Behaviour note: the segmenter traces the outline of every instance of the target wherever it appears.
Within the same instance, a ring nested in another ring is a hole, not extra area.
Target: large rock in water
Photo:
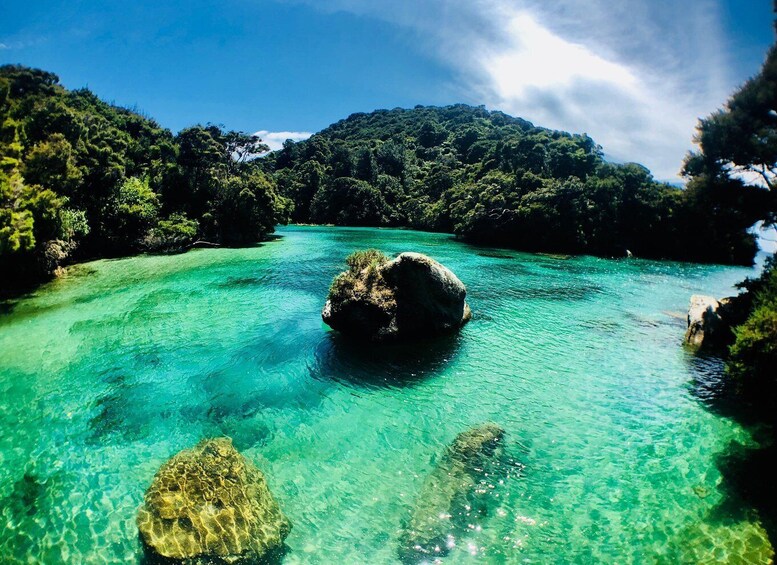
[[[137,515],[137,524],[146,549],[151,555],[191,565],[201,565],[215,563],[249,563],[264,559],[282,551],[284,540],[291,530],[291,525],[272,496],[261,471],[234,449],[230,438],[219,438],[202,441],[192,449],[182,451],[166,462],[159,470],[145,496],[145,500]]]
[[[494,478],[499,474],[494,472],[495,464],[501,456],[504,430],[495,424],[488,423],[459,434],[447,448],[441,460],[424,483],[411,516],[401,534],[398,552],[400,559],[406,563],[428,562],[432,559],[446,555],[455,544],[458,533],[465,530],[474,521],[472,514],[477,513],[483,505],[477,500],[480,481],[487,476]]]
[[[454,273],[438,262],[422,254],[406,252],[389,261],[384,255],[365,267],[348,270],[336,278],[322,314],[323,321],[334,329],[346,334],[376,341],[387,341],[410,337],[437,335],[457,330],[471,318],[471,311],[465,300],[466,288]]]
[[[723,322],[718,312],[720,304],[717,300],[710,296],[694,295],[691,298],[687,319],[688,326],[685,335],[685,341],[690,345],[697,347],[709,346],[715,339],[715,335],[722,330]]]
[[[734,337],[733,328],[743,323],[746,319],[750,310],[751,298],[746,294],[733,297],[724,298],[719,301],[712,297],[701,295],[692,295],[687,318],[688,327],[685,336],[685,340],[689,345],[703,349],[721,349],[733,343]]]

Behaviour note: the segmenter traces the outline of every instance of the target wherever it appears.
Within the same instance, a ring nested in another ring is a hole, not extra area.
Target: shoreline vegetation
[[[711,353],[724,361],[720,390],[710,407],[749,428],[756,439],[756,446],[734,446],[731,454],[720,458],[719,465],[724,477],[722,487],[737,500],[746,501],[763,522],[773,545],[777,544],[777,488],[767,469],[777,450],[777,300],[777,261],[772,254],[758,278],[744,280],[738,286],[743,292],[733,299],[734,323],[724,327],[721,341]],[[777,162],[777,48],[777,44],[770,48],[761,71],[738,89],[722,108],[700,122],[697,135],[700,150],[686,159],[686,171],[692,175],[692,183],[748,185],[760,191],[762,199],[756,210],[758,220],[768,227],[777,224]],[[697,353],[701,357],[710,354],[701,351]]]
[[[777,45],[773,45],[768,52],[760,72],[741,86],[731,97],[723,108],[700,121],[696,138],[700,148],[699,152],[689,155],[685,167],[694,182],[723,185],[747,185],[760,191],[761,200],[754,213],[764,226],[775,226],[777,222],[777,122]],[[767,425],[770,431],[764,448],[774,450],[777,426],[777,373],[773,370],[777,363],[777,263],[773,254],[757,279],[744,281],[738,286],[745,292],[736,300],[747,305],[743,323],[729,328],[733,335],[730,346],[721,348],[719,352],[726,361],[726,380],[734,390],[738,403],[753,409],[759,422]],[[763,487],[762,500],[769,500],[773,532],[776,524],[774,502],[777,498],[774,484]]]
[[[273,231],[275,225],[287,222],[292,203],[276,191],[276,184],[254,158],[268,149],[257,137],[213,125],[188,127],[176,135],[136,112],[105,103],[87,89],[67,91],[53,73],[8,64],[0,68],[0,269],[4,274],[0,295],[18,294],[51,277],[63,265],[97,258],[125,256],[143,252],[179,252],[198,240],[236,247],[260,241]]]
[[[465,242],[537,252],[656,258],[749,265],[756,251],[755,237],[749,232],[766,192],[737,181],[713,182],[700,174],[696,156],[686,162],[687,187],[683,189],[655,181],[649,171],[637,163],[617,164],[604,161],[602,149],[590,137],[537,127],[525,120],[467,105],[386,110],[353,115],[298,143],[287,141],[281,150],[270,153],[258,137],[212,125],[196,125],[174,134],[141,114],[105,103],[87,89],[66,90],[53,73],[14,65],[0,66],[0,269],[7,274],[0,295],[20,294],[49,278],[63,265],[103,257],[125,256],[141,252],[178,252],[199,239],[231,247],[263,240],[278,224],[293,223],[404,228],[452,233]]]

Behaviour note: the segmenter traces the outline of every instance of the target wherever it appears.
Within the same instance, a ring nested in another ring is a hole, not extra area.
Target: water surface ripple
[[[482,487],[484,512],[473,513],[444,563],[599,563],[754,562],[769,552],[767,538],[753,511],[721,516],[722,478],[715,462],[728,447],[753,442],[746,429],[706,407],[705,371],[717,371],[714,361],[695,361],[681,346],[684,313],[691,293],[729,294],[734,283],[753,273],[748,269],[588,257],[570,258],[471,248],[444,235],[390,230],[289,227],[274,241],[249,249],[198,250],[175,257],[140,257],[87,264],[15,304],[0,319],[0,563],[129,563],[141,559],[134,514],[156,470],[169,456],[207,436],[226,435],[266,473],[271,488],[294,525],[284,563],[397,563],[399,538],[422,486],[455,435],[490,420],[507,430],[506,456],[516,470],[486,479]],[[429,254],[453,269],[467,285],[474,318],[459,335],[412,346],[371,347],[352,345],[323,326],[319,314],[330,282],[350,251],[375,246],[390,254],[410,250]]]

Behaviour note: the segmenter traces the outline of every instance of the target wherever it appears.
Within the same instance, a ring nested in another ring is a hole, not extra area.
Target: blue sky
[[[100,1],[4,0],[0,9],[0,62],[30,65],[56,72],[68,88],[87,86],[104,99],[142,111],[173,131],[198,122],[213,122],[244,131],[263,131],[268,140],[277,141],[294,132],[313,132],[356,111],[430,104],[466,103],[481,104],[527,118],[538,125],[591,134],[613,160],[643,162],[660,178],[673,179],[690,144],[696,119],[719,107],[736,86],[757,71],[773,38],[771,0],[503,0],[224,0],[218,2]]]

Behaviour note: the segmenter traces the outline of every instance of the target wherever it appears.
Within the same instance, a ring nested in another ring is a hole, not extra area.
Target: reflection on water
[[[364,387],[398,387],[411,386],[437,373],[455,357],[459,343],[462,338],[458,335],[445,335],[429,340],[407,343],[376,344],[352,341],[333,330],[325,333],[315,350],[310,372],[313,378],[328,380]]]
[[[777,447],[773,440],[773,429],[764,430],[765,439],[761,445],[747,446],[737,442],[731,442],[726,450],[717,456],[716,464],[722,475],[721,490],[725,496],[716,510],[715,517],[722,521],[734,520],[739,521],[761,521],[774,545],[777,540],[777,486],[774,479],[774,463],[777,459]]]

